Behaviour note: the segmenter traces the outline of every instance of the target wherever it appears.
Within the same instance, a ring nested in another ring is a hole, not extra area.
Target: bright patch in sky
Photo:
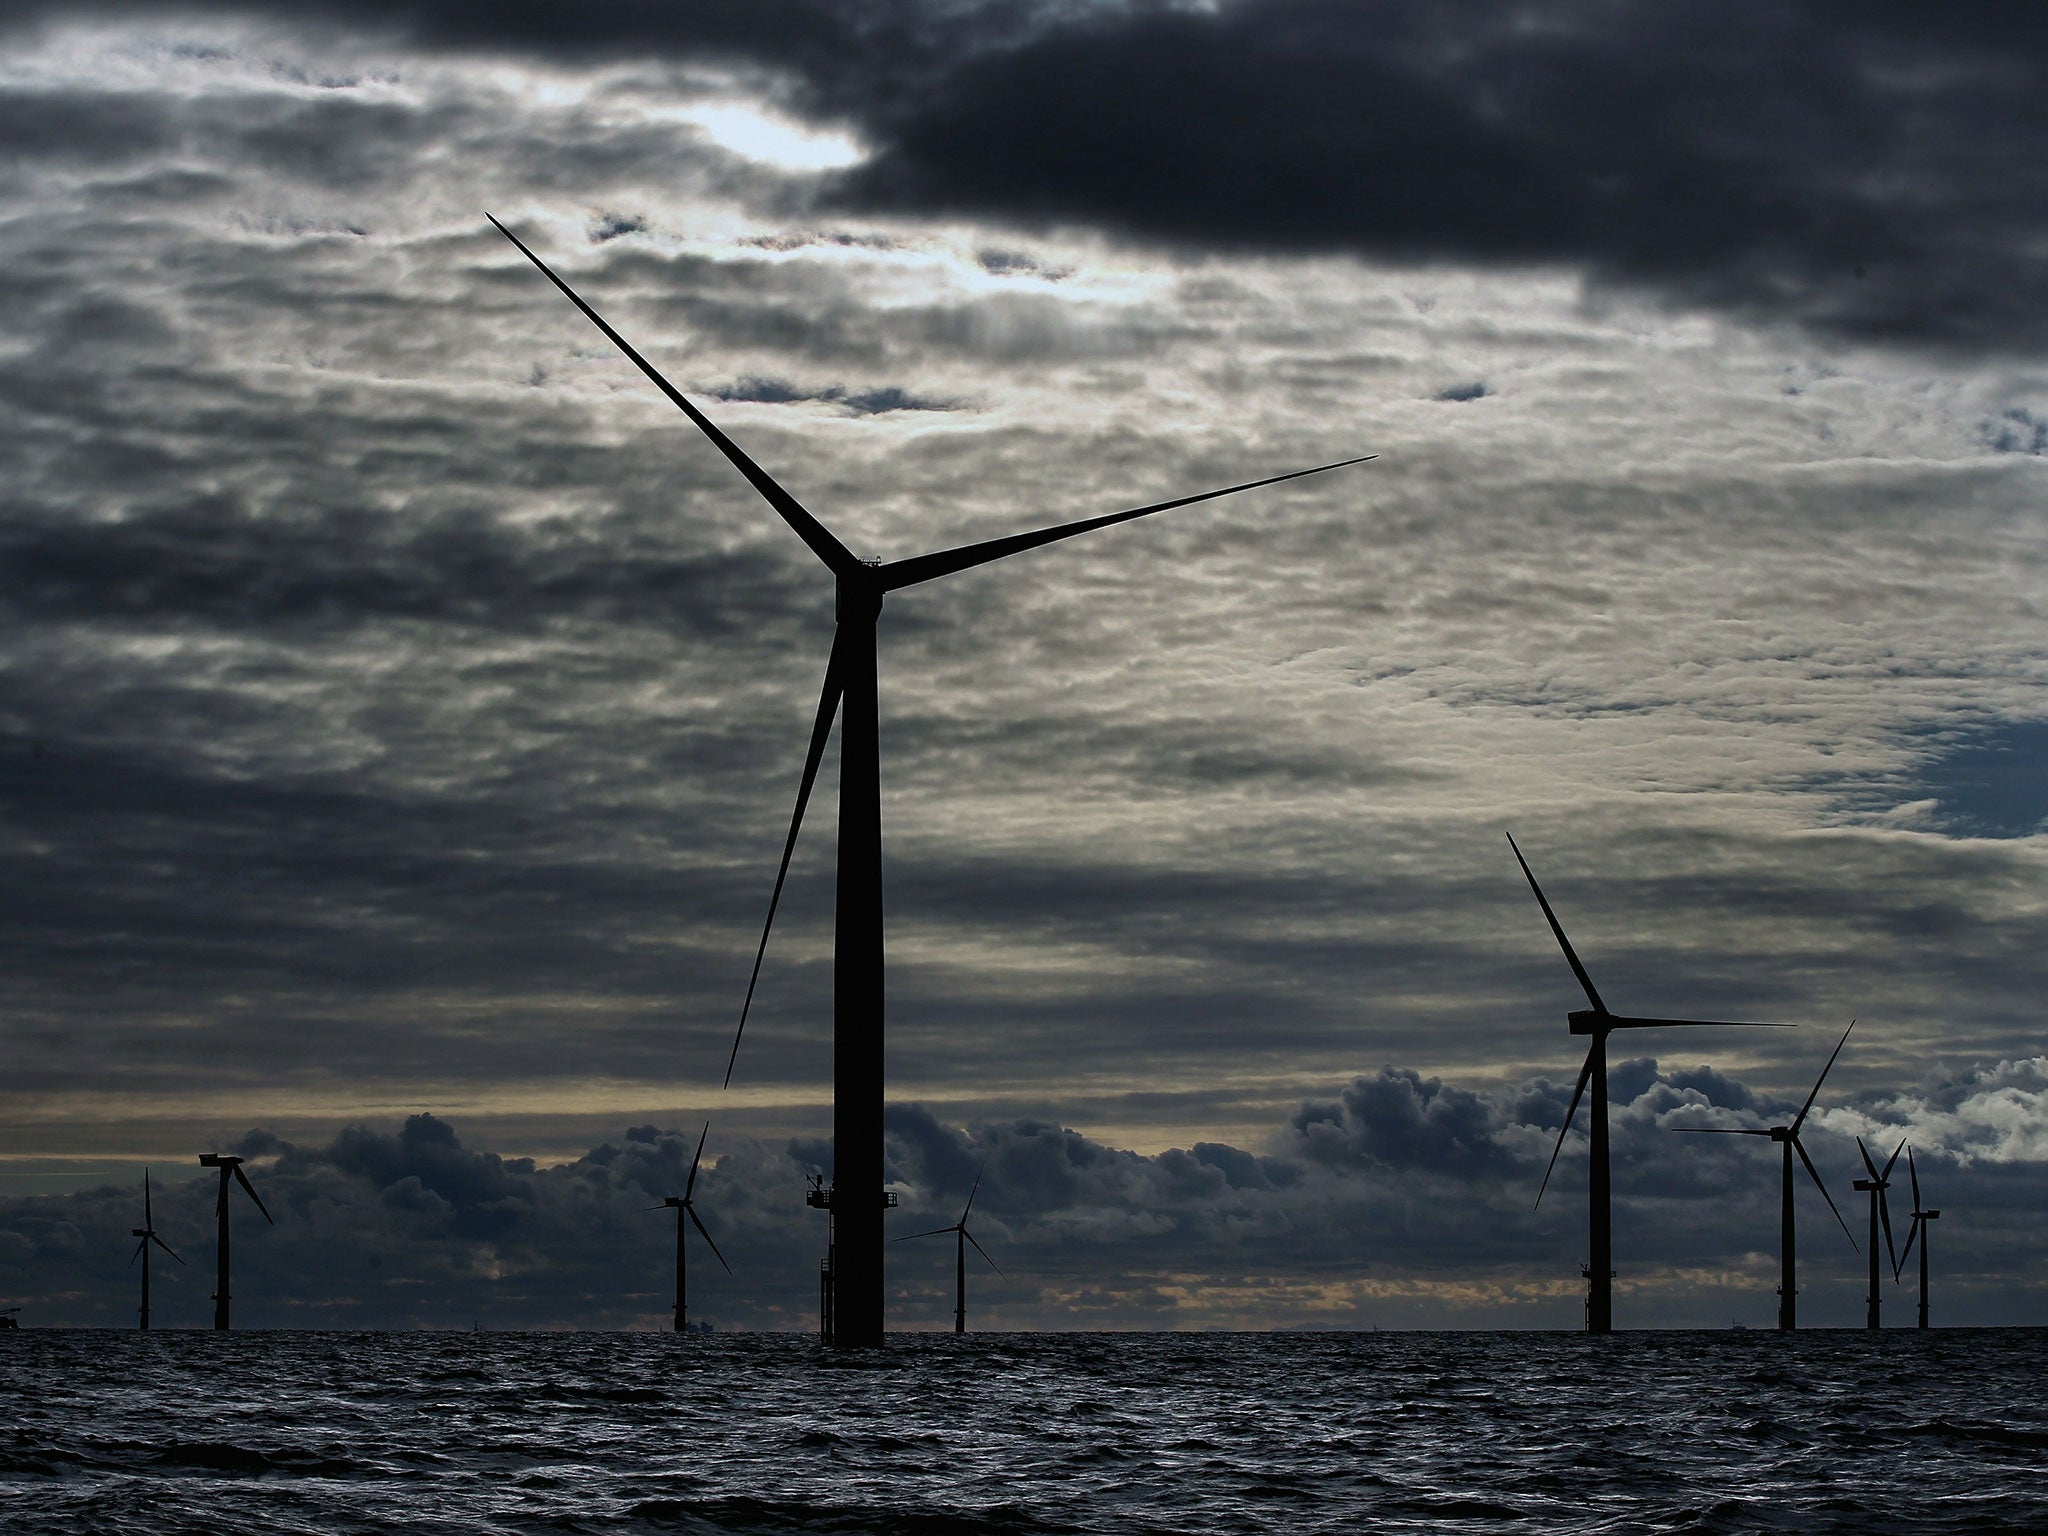
[[[816,171],[843,167],[858,162],[864,154],[855,142],[842,134],[812,130],[744,104],[729,103],[692,107],[680,115],[703,128],[721,146],[749,158],[791,170]]]

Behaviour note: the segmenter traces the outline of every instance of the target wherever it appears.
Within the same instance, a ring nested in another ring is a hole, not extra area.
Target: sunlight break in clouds
[[[677,120],[695,123],[706,131],[717,144],[753,160],[788,171],[809,172],[839,169],[856,164],[864,157],[860,146],[848,135],[807,127],[753,103],[733,101],[692,106],[676,111]]]

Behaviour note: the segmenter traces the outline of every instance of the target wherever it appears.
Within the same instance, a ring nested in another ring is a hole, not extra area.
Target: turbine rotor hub
[[[874,623],[878,617],[883,604],[884,588],[880,579],[880,566],[864,564],[859,570],[842,572],[836,585],[835,618],[839,623]]]

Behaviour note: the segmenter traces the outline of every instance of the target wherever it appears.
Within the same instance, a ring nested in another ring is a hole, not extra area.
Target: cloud
[[[763,83],[780,111],[855,130],[868,155],[836,182],[839,204],[873,214],[985,218],[1022,228],[1088,227],[1186,250],[1342,253],[1385,261],[1571,268],[1594,285],[1652,292],[1670,303],[1796,323],[1850,341],[2009,351],[2039,349],[2042,143],[2030,111],[2048,47],[2037,28],[1950,6],[1935,20],[1898,6],[1829,4],[1792,14],[1771,6],[1549,3],[1530,18],[1459,19],[1401,0],[1361,7],[1336,0],[1246,0],[1218,7],[880,4],[853,14],[823,3],[696,6],[686,21],[620,3],[579,7],[573,24],[535,9],[345,0],[284,10],[258,0],[219,0],[212,13],[314,23],[432,50],[736,70]],[[58,116],[26,114],[11,136],[29,147],[124,143],[136,154],[159,134],[124,105],[82,115],[75,136]],[[330,146],[365,142],[366,108],[336,99],[327,164],[363,166],[360,150],[337,160]],[[321,80],[338,99],[358,77],[344,71]],[[102,18],[137,14],[109,2],[92,8]],[[51,12],[17,7],[17,28]],[[291,163],[318,170],[312,150]]]
[[[1310,1158],[1326,1165],[1381,1171],[1417,1169],[1468,1179],[1499,1177],[1514,1169],[1517,1160],[1496,1140],[1497,1110],[1479,1095],[1388,1067],[1375,1078],[1355,1078],[1337,1103],[1303,1105],[1291,1121]]]
[[[1189,10],[719,8],[703,21],[600,5],[574,43],[546,46],[559,18],[438,9],[45,13],[0,69],[7,132],[0,536],[0,938],[9,1033],[0,1181],[56,1189],[266,1128],[300,1150],[422,1104],[504,1159],[509,1202],[629,1126],[690,1127],[723,1065],[831,636],[831,582],[713,450],[479,216],[498,211],[855,549],[907,555],[1378,449],[1379,462],[1153,518],[891,598],[881,633],[892,1089],[933,1121],[901,1142],[905,1187],[950,1221],[985,1151],[1018,1164],[989,1211],[1063,1243],[1222,1242],[1242,1278],[1270,1252],[1353,1322],[1371,1264],[1572,1289],[1570,1208],[1488,1195],[1488,1167],[1546,1160],[1579,1057],[1555,1018],[1578,997],[1499,836],[1514,827],[1610,1000],[1865,1030],[1830,1081],[1868,1108],[1940,1062],[2028,1061],[2038,1047],[2043,839],[2017,780],[2040,716],[2040,382],[2019,320],[1994,356],[1927,346],[2026,296],[2033,199],[1998,238],[1970,167],[1892,258],[1829,234],[1828,112],[1897,101],[1890,11],[1796,36],[1821,93],[1805,107],[1760,75],[1757,123],[1713,105],[1736,66],[1717,30],[1680,50],[1683,10],[1620,9],[1610,43],[1565,7],[1527,34],[1389,8],[1374,59],[1300,4]],[[826,1127],[832,824],[821,797],[799,848],[718,1153],[788,1247],[782,1317],[807,1317],[817,1221],[780,1190]],[[1717,1044],[1711,1074],[1617,1065],[1650,1174],[1665,1121],[1797,1101],[1819,1065],[1814,1031]],[[1135,83],[1078,171],[1029,147],[1070,127],[1006,117],[1051,62],[1097,72],[1155,43],[1162,90],[1216,72],[1215,126]],[[474,1272],[558,1250],[522,1204],[466,1205],[423,1143],[391,1183],[321,1164],[347,1202],[477,1225]],[[713,99],[838,125],[872,156],[840,179],[746,160],[689,117]],[[1415,153],[1381,205],[1234,121],[1295,134],[1347,67],[1378,95],[1314,127],[1354,167],[1396,129]],[[2031,67],[1959,18],[1928,30],[1920,147],[1938,160],[1971,72]],[[1063,1273],[1061,1316],[1173,1317],[1177,1280],[1135,1257],[1117,1287]],[[1602,167],[1667,143],[1711,238],[1687,255],[1642,182]],[[1521,201],[1432,209],[1423,194],[1526,159],[1577,225]],[[549,1291],[520,1316],[660,1317],[661,1299]],[[971,119],[1000,134],[984,182],[934,133]],[[1916,181],[1851,188],[1883,230]],[[1887,334],[1881,308],[1919,282],[1930,314]],[[1320,48],[1297,109],[1269,73]],[[1486,384],[1472,411],[1434,409],[1459,380]],[[1285,1127],[1306,1101],[1331,1160]],[[1412,1140],[1443,1150],[1441,1170],[1392,1162]],[[1369,1185],[1377,1166],[1407,1166],[1414,1195]],[[1785,230],[1801,206],[1828,226],[1810,247]],[[1976,1179],[2026,1167],[1969,1151]]]
[[[1572,1288],[1553,1285],[1577,1240],[1583,1111],[1543,1211],[1528,1208],[1555,1129],[1556,1093],[1542,1080],[1482,1093],[1390,1066],[1296,1109],[1265,1153],[1214,1142],[1140,1155],[1041,1119],[950,1124],[913,1102],[887,1111],[887,1175],[910,1229],[955,1220],[974,1190],[972,1229],[1004,1270],[974,1282],[987,1326],[1200,1325],[1238,1319],[1243,1283],[1267,1286],[1277,1307],[1252,1318],[1285,1326],[1290,1296],[1309,1320],[1356,1319],[1374,1296],[1423,1295],[1440,1324],[1507,1318],[1565,1327]],[[311,1148],[258,1129],[235,1141],[279,1225],[237,1224],[237,1297],[252,1325],[375,1326],[481,1317],[495,1326],[662,1326],[673,1236],[649,1209],[686,1182],[697,1138],[648,1123],[554,1166],[472,1150],[440,1116],[417,1113],[394,1131],[358,1124]],[[1716,1285],[1739,1288],[1774,1240],[1777,1162],[1746,1142],[1672,1136],[1707,1110],[1741,1118],[1782,1112],[1725,1074],[1631,1058],[1612,1072],[1617,1232],[1640,1316],[1685,1317],[1720,1307]],[[1910,1134],[1931,1197],[1945,1202],[1943,1284],[1948,1318],[1994,1317],[2010,1284],[1997,1212],[2048,1177],[2048,1058],[1940,1077],[1912,1095],[1822,1107],[1807,1134],[1823,1176],[1845,1184],[1854,1134]],[[829,1144],[797,1140],[778,1147],[713,1132],[697,1187],[698,1206],[735,1271],[693,1268],[693,1312],[727,1326],[806,1329],[820,1231],[801,1203],[807,1175],[830,1170]],[[133,1277],[118,1267],[136,1193],[126,1186],[0,1202],[0,1284],[24,1300],[34,1323],[112,1322],[126,1304]],[[950,1299],[950,1269],[934,1252],[891,1252],[892,1316],[900,1326],[935,1325]],[[174,1245],[201,1250],[211,1217],[211,1174],[185,1181],[157,1169],[157,1220]],[[1813,1315],[1853,1310],[1859,1263],[1845,1245],[1808,1241]],[[190,1326],[205,1277],[189,1268],[159,1276],[159,1325]]]
[[[717,399],[751,403],[784,404],[816,401],[843,405],[851,415],[873,415],[901,411],[951,411],[961,408],[955,403],[921,399],[896,386],[883,386],[850,392],[845,386],[833,385],[807,390],[780,378],[747,377],[712,391]]]

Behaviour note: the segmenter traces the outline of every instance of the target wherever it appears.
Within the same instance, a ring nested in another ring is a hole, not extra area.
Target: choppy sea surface
[[[2048,1532],[2048,1330],[1570,1334],[1511,1333],[898,1335],[881,1352],[834,1354],[796,1335],[100,1332],[0,1332],[0,1530],[40,1533],[690,1533],[1795,1532]]]

